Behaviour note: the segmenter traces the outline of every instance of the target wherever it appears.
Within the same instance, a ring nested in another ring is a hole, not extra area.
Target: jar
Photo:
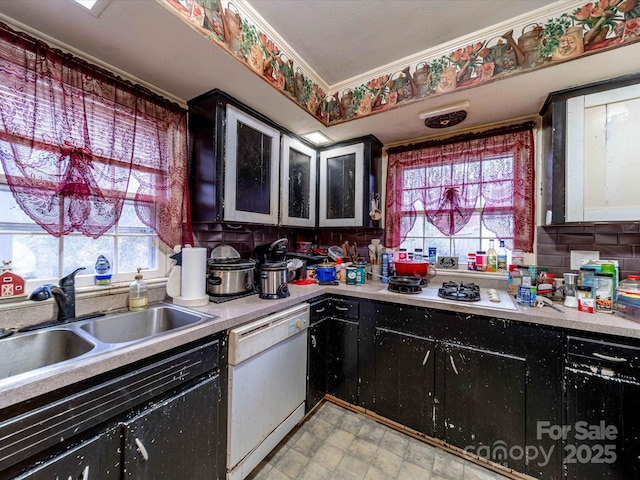
[[[398,260],[402,261],[407,259],[407,251],[405,248],[401,248],[399,249]]]
[[[476,270],[476,253],[468,253],[468,270]]]
[[[521,250],[519,250],[518,249],[513,251],[512,256],[512,263],[515,265],[520,266],[524,265],[524,252]]]
[[[486,252],[484,251],[477,251],[475,255],[475,269],[478,271],[485,271],[486,269],[487,263]]]
[[[596,309],[598,312],[605,313],[613,313],[613,295],[614,275],[610,273],[595,273],[596,284],[595,291]]]
[[[617,288],[618,294],[636,295],[640,296],[640,275],[629,275],[628,277],[620,282]]]

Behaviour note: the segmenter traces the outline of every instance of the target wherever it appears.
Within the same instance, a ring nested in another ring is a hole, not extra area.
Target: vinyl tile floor
[[[504,480],[508,478],[470,462],[383,425],[364,415],[349,410],[326,400],[316,411],[284,439],[248,476],[246,480]]]

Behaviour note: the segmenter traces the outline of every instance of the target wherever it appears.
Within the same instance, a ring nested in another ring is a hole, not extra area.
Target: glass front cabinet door
[[[322,151],[320,161],[319,227],[339,227],[362,226],[363,220],[364,145],[361,143]]]
[[[278,218],[280,135],[278,130],[252,117],[231,105],[227,104],[225,144],[224,220],[268,224],[277,224]]]
[[[317,152],[313,149],[294,138],[283,134],[282,141],[282,187],[280,199],[281,224],[289,226],[316,227],[316,186],[317,182],[316,173],[316,162]]]

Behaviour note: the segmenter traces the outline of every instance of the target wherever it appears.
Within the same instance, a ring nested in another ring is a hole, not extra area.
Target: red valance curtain
[[[427,220],[445,235],[454,235],[466,225],[474,211],[482,206],[483,225],[505,241],[508,248],[532,252],[534,237],[534,158],[533,123],[528,123],[506,129],[499,129],[479,134],[462,135],[443,141],[435,141],[389,149],[388,162],[385,219],[385,243],[391,246],[399,246],[413,226],[417,217],[416,205],[421,205]]]
[[[0,156],[8,184],[17,202],[27,215],[48,232],[57,237],[74,232],[97,238],[114,226],[119,218],[127,192],[135,192],[135,208],[141,220],[156,231],[160,239],[171,247],[177,244],[193,243],[187,188],[187,131],[185,110],[140,86],[135,85],[69,54],[52,48],[40,41],[0,23]]]

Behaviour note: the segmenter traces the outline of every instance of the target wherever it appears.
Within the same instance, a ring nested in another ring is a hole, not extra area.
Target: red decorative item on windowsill
[[[0,298],[13,298],[25,296],[25,280],[20,276],[11,271],[11,261],[3,261],[3,264],[0,270]]]

